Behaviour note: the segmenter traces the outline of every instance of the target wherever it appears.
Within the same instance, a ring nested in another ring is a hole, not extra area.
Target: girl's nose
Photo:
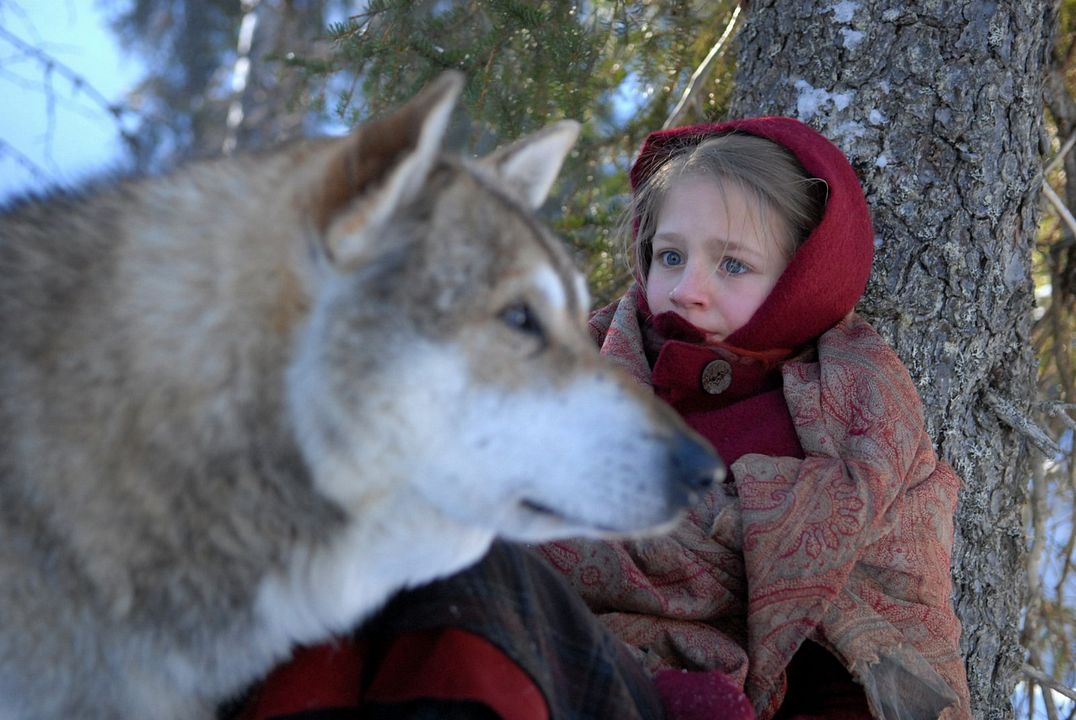
[[[712,274],[703,268],[688,266],[684,271],[679,281],[669,294],[669,300],[675,305],[681,307],[699,307],[706,306],[709,301],[709,290],[707,281]]]

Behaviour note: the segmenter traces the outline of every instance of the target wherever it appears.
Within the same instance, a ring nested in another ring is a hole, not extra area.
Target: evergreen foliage
[[[573,246],[588,271],[599,303],[615,295],[629,278],[625,264],[617,262],[617,235],[627,192],[626,169],[646,132],[661,125],[674,94],[724,25],[735,3],[674,1],[650,3],[490,0],[486,2],[446,2],[434,0],[374,0],[360,13],[329,25],[327,36],[333,47],[330,62],[314,64],[299,56],[291,64],[316,72],[331,72],[351,79],[331,104],[336,115],[349,126],[404,101],[445,68],[461,69],[468,79],[463,102],[463,123],[469,130],[463,145],[476,155],[564,116],[584,122],[584,135],[563,171],[554,200],[548,203],[552,221]],[[725,67],[722,90],[711,94],[702,116],[721,116],[732,71]]]

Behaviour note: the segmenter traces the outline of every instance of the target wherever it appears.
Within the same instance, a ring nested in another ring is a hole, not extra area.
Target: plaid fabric
[[[398,596],[363,630],[363,639],[376,648],[401,633],[451,626],[467,630],[485,638],[505,652],[529,674],[545,696],[552,719],[636,719],[662,718],[661,702],[651,680],[621,642],[606,631],[574,591],[540,557],[525,547],[498,542],[481,562],[464,572]]]

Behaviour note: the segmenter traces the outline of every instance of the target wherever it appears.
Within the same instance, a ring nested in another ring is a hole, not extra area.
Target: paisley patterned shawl
[[[873,713],[880,718],[969,718],[967,682],[959,646],[960,629],[951,604],[950,556],[959,479],[934,453],[923,423],[921,401],[902,362],[868,323],[852,313],[817,341],[817,357],[794,359],[783,367],[784,393],[806,459],[747,454],[731,467],[735,481],[710,493],[670,536],[627,542],[568,541],[542,546],[547,559],[572,582],[594,612],[652,668],[720,669],[743,684],[761,719],[775,714],[786,692],[785,667],[806,638],[829,649],[864,687]],[[591,318],[591,329],[604,354],[643,384],[650,378],[634,301],[630,295]]]

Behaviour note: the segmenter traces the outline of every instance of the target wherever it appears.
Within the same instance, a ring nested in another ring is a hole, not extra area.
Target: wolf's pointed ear
[[[571,120],[562,120],[518,141],[496,151],[482,160],[483,164],[493,169],[500,180],[533,209],[539,208],[544,202],[568,152],[574,144],[580,129],[579,123]]]
[[[388,116],[366,123],[344,141],[330,160],[317,214],[329,257],[335,263],[346,264],[362,255],[370,236],[397,208],[415,198],[422,188],[438,156],[453,108],[464,84],[463,74],[448,70],[415,97]]]

